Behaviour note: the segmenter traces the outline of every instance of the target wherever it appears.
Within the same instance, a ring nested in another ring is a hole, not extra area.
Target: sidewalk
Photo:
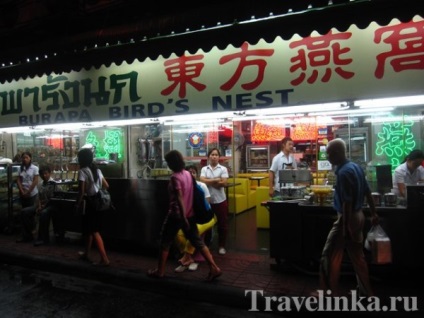
[[[299,295],[317,288],[316,283],[317,279],[313,277],[294,275],[287,276],[270,269],[271,260],[266,251],[262,254],[256,254],[229,250],[225,257],[213,252],[214,258],[225,274],[212,283],[204,281],[209,271],[206,263],[201,263],[197,271],[191,272],[175,273],[173,269],[179,265],[172,256],[168,261],[165,279],[157,279],[151,278],[146,275],[147,270],[156,266],[157,260],[155,255],[144,255],[133,252],[122,252],[109,249],[108,253],[111,263],[110,267],[104,268],[94,266],[78,259],[78,251],[83,250],[83,246],[79,243],[65,243],[61,245],[53,243],[49,245],[35,247],[30,243],[15,243],[15,236],[0,234],[0,261],[6,264],[17,265],[35,269],[74,275],[84,278],[97,279],[107,282],[134,288],[140,288],[154,292],[175,294],[176,289],[181,291],[181,296],[189,293],[190,297],[197,297],[203,301],[210,301],[225,305],[247,308],[246,298],[244,294],[244,289],[259,289],[270,295]],[[92,257],[97,257],[97,250],[93,249]]]
[[[273,266],[274,260],[269,258],[268,251],[261,253],[252,253],[230,250],[224,257],[212,250],[217,263],[223,271],[223,275],[212,283],[205,281],[208,271],[207,265],[202,263],[197,271],[191,272],[175,273],[174,269],[177,265],[176,260],[172,258],[168,260],[166,275],[163,279],[150,278],[146,274],[147,270],[156,266],[156,255],[144,255],[135,252],[107,249],[111,263],[110,267],[97,267],[78,259],[78,251],[82,250],[83,246],[76,242],[35,247],[30,243],[15,243],[16,237],[11,235],[0,234],[0,260],[1,264],[18,265],[32,269],[76,276],[82,278],[92,279],[120,286],[175,296],[177,294],[184,298],[189,297],[194,300],[209,302],[248,310],[251,305],[251,299],[245,295],[245,290],[262,290],[265,296],[310,296],[312,292],[318,289],[318,278],[316,273],[301,272],[287,265]],[[376,292],[380,297],[391,296],[419,296],[419,308],[423,308],[424,291],[416,282],[402,280],[374,278],[372,282]],[[341,289],[347,293],[356,287],[354,274],[342,274],[341,281]],[[98,255],[94,248],[93,258]]]

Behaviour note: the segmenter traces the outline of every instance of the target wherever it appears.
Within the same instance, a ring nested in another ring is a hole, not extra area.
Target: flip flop
[[[190,264],[188,268],[189,271],[196,271],[198,269],[199,263],[194,262]]]
[[[222,271],[220,269],[218,272],[214,273],[210,272],[207,277],[206,280],[210,282],[214,281],[214,280],[222,275]]]
[[[181,261],[181,260],[182,259],[178,260],[178,263],[182,266],[186,266],[186,267],[190,266],[190,264],[194,263],[194,260],[189,260],[191,261],[185,262]]]
[[[180,273],[185,271],[186,269],[187,271],[187,266],[183,265],[178,265],[180,266],[176,267],[174,271],[177,273]]]
[[[152,270],[148,270],[147,274],[149,277],[158,278],[163,278],[164,276],[165,275],[160,275],[158,271],[158,269],[150,269]]]
[[[108,267],[110,266],[110,262],[106,262],[108,263],[102,261],[97,263],[96,262],[92,263],[93,266],[102,267]]]
[[[85,252],[80,252],[82,251],[78,252],[78,256],[79,260],[90,262],[92,262],[90,258],[89,258]]]

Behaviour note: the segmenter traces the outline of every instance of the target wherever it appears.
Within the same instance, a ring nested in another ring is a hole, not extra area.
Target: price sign
[[[332,169],[332,167],[331,163],[327,160],[318,160],[317,169],[317,170],[322,171],[327,171]]]

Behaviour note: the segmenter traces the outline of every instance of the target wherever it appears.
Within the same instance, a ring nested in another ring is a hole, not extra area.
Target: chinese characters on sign
[[[243,43],[238,49],[230,46],[223,50],[215,48],[208,52],[187,53],[182,56],[159,57],[155,60],[135,61],[131,64],[104,66],[99,69],[84,70],[59,75],[53,74],[6,83],[0,86],[1,127],[30,126],[49,124],[149,118],[186,114],[259,109],[274,107],[288,107],[294,105],[397,94],[406,96],[422,89],[424,78],[424,20],[418,16],[406,24],[395,20],[385,27],[373,23],[363,30],[353,25],[343,33],[333,29],[323,35],[313,33],[304,39],[297,35],[287,41],[277,37],[271,44],[262,40],[255,44]]]

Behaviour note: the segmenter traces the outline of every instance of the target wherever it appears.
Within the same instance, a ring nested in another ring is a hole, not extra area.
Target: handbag
[[[96,210],[99,211],[105,211],[111,209],[112,205],[112,202],[110,193],[106,189],[100,188],[96,195]]]
[[[208,201],[206,200],[204,191],[201,187],[196,181],[193,176],[193,205],[194,217],[196,224],[204,224],[209,222],[213,219],[214,214]]]

